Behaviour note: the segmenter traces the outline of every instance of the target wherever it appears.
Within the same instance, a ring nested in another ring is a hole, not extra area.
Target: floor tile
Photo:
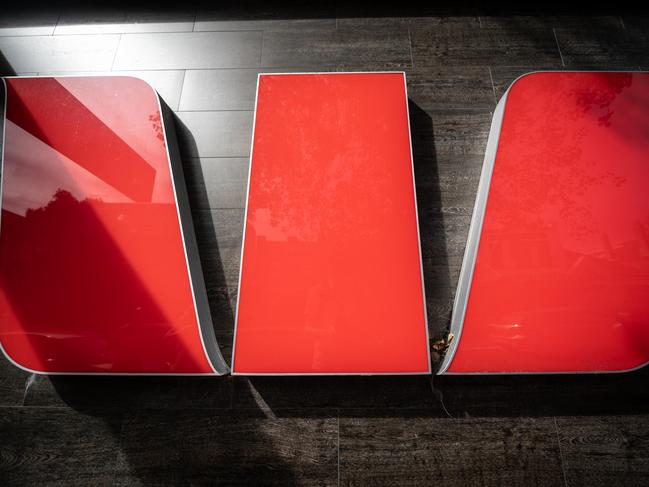
[[[424,211],[429,210],[438,211],[444,214],[472,214],[474,204],[483,165],[483,156],[479,154],[474,155],[470,154],[464,156],[455,156],[441,157],[435,162],[429,160],[428,165],[423,161],[415,167],[423,167],[420,171],[416,173],[419,206]],[[438,195],[437,200],[433,198],[435,191]],[[432,169],[432,164],[436,164],[436,169]],[[427,197],[433,200],[426,203]]]
[[[493,418],[487,419],[458,419],[409,416],[401,417],[345,417],[341,412],[340,427],[340,485],[369,485],[502,486],[557,486],[563,484],[560,457],[553,418],[531,419]]]
[[[217,333],[217,338],[222,352],[228,364],[231,364],[232,350],[232,344],[234,328],[238,291],[237,287],[233,286],[215,285],[211,283],[207,288],[208,297],[210,304],[211,314],[214,326],[218,333],[229,334],[226,341],[222,342]]]
[[[226,408],[231,405],[232,381],[227,377],[114,377],[37,376],[29,388],[25,397],[25,405],[30,406],[71,407],[77,410],[108,408],[118,410],[127,410],[153,408],[165,409],[196,408]]]
[[[270,67],[303,65],[308,66],[334,66],[339,64],[370,63],[387,67],[403,67],[411,64],[409,39],[407,29],[339,29],[335,30],[285,31],[265,32],[261,66]]]
[[[204,275],[209,295],[211,288],[236,288],[238,284],[244,213],[243,209],[222,209],[209,211],[199,210],[193,212],[193,218]]]
[[[483,155],[490,128],[492,115],[490,110],[434,110],[427,112],[410,103],[410,119],[413,149],[414,157],[428,157],[440,160],[452,156]]]
[[[642,29],[646,30],[649,29],[649,11],[645,10],[638,13],[636,13],[631,10],[622,13],[620,20],[625,29],[629,30]]]
[[[223,70],[187,70],[180,106],[181,110],[254,110],[258,71],[254,69],[225,69]]]
[[[118,413],[105,413],[92,411],[80,412],[67,408],[2,408],[0,416],[0,469],[3,485],[110,485],[118,475],[118,467],[117,463],[122,416]]]
[[[253,111],[211,111],[209,112],[177,112],[178,121],[176,125],[177,133],[181,143],[182,149],[188,156],[195,157],[249,157],[252,134]]]
[[[432,211],[423,213],[420,217],[420,236],[425,270],[428,265],[441,266],[456,266],[461,265],[464,255],[466,239],[471,221],[471,214],[442,214]]]
[[[26,384],[32,374],[20,369],[9,361],[6,356],[0,353],[0,406],[8,406],[21,405],[24,397]]]
[[[248,414],[237,412],[191,410],[170,412],[154,411],[132,413],[127,418],[123,427],[121,463],[128,472],[123,481],[157,485],[190,484],[249,485],[253,484],[274,485],[335,485],[337,481],[337,418],[332,413],[322,412],[314,418],[295,410],[290,416],[264,415],[260,413]]]
[[[194,32],[190,33],[123,34],[115,59],[114,70],[169,69],[193,69],[231,67],[254,67],[259,65],[261,50],[261,32]]]
[[[631,29],[624,30],[596,29],[555,29],[557,40],[560,47],[563,60],[566,66],[591,66],[598,69],[614,67],[638,66],[647,62],[647,52],[649,48],[649,36],[645,30]]]
[[[567,14],[565,15],[538,15],[480,16],[480,24],[482,28],[509,28],[518,29],[522,31],[529,29],[548,28],[573,28],[596,27],[611,29],[623,29],[621,19],[616,15],[592,15],[584,16]]]
[[[414,2],[404,3],[380,2],[339,2],[336,6],[336,13],[339,27],[347,27],[360,28],[376,26],[387,27],[401,25],[426,25],[455,24],[459,27],[473,25],[478,26],[477,8],[473,2]]]
[[[204,158],[200,159],[190,159],[191,168],[184,173],[189,192],[195,195],[195,209],[214,209],[245,208],[248,177],[249,162],[248,158]]]
[[[335,28],[336,24],[336,18],[294,19],[249,19],[213,20],[218,14],[207,12],[198,13],[194,31],[213,31],[262,30],[266,31],[279,30],[301,30],[328,29]]]
[[[507,65],[511,66],[535,64],[547,66],[561,66],[561,59],[553,33],[551,29],[529,29],[523,33],[517,29],[483,28],[459,29],[444,25],[437,27],[411,29],[412,51],[414,66],[464,66],[468,65],[479,66]]]
[[[59,13],[57,9],[53,9],[39,12],[27,11],[4,11],[0,22],[0,36],[21,36],[50,35],[53,33],[59,17]]]
[[[631,416],[579,417],[558,417],[557,422],[560,442],[566,473],[566,479],[569,486],[587,486],[591,487],[615,485],[620,486],[643,486],[649,484],[649,415],[632,415]]]
[[[464,108],[474,109],[479,108],[493,108],[495,104],[494,92],[488,67],[463,67],[459,68],[433,67],[409,68],[406,73],[408,86],[408,96],[416,104],[423,109]]]
[[[109,71],[111,67],[119,39],[119,35],[76,35],[74,36],[37,36],[15,37],[0,37],[0,50],[6,59],[8,64],[15,72],[40,71]]]
[[[348,377],[304,376],[300,377],[235,377],[233,403],[235,408],[274,410],[296,407],[301,408],[347,408],[351,409],[366,408],[425,408],[433,414],[442,414],[438,401],[431,388],[429,376],[416,376],[408,377],[400,376]]]
[[[335,28],[336,24],[334,3],[325,2],[311,2],[307,0],[293,0],[289,2],[258,2],[253,5],[248,2],[243,6],[236,3],[216,3],[197,9],[195,31],[259,30],[289,30],[328,28]]]
[[[191,10],[183,11],[164,11],[153,12],[142,11],[138,12],[128,11],[119,11],[96,9],[86,9],[77,6],[77,8],[69,10],[63,12],[54,31],[54,35],[84,34],[134,33],[139,32],[180,32],[193,30],[195,13]]]
[[[220,351],[224,359],[229,366],[232,362],[232,356],[233,334],[233,328],[229,328],[229,329],[221,331],[222,330],[216,330],[216,336]],[[216,327],[216,318],[212,312],[213,319],[215,322],[215,329]]]
[[[403,17],[393,16],[379,16],[375,13],[371,13],[366,17],[339,17],[337,20],[338,27],[350,29],[377,28],[417,27],[428,27],[440,25],[453,25],[457,28],[461,28],[473,26],[479,27],[479,20],[477,16],[468,15],[464,16],[407,16]]]

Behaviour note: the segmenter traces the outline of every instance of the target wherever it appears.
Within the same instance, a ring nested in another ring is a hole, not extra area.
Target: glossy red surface
[[[649,73],[537,73],[522,77],[511,88],[507,100],[464,325],[449,373],[619,371],[638,367],[649,361]]]
[[[214,373],[202,346],[190,283],[158,99],[153,89],[139,79],[127,77],[48,77],[40,78],[5,78],[7,91],[0,232],[0,342],[6,354],[18,365],[39,372],[83,373]]]
[[[237,319],[233,372],[244,374],[308,374],[425,373],[429,371],[427,336],[404,76],[401,72],[366,74],[316,74],[260,75],[259,82]]]

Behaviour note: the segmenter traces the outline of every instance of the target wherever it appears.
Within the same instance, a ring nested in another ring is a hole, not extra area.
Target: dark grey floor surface
[[[259,71],[404,70],[407,74],[431,338],[442,336],[447,328],[493,109],[509,83],[525,71],[553,69],[649,69],[649,16],[612,5],[593,12],[592,6],[541,5],[544,9],[475,2],[432,4],[423,8],[394,4],[321,3],[293,1],[278,7],[264,2],[192,5],[167,10],[151,5],[97,8],[53,4],[0,13],[1,74],[134,73],[150,82],[175,112],[197,235],[218,337],[227,356],[232,336],[256,76]],[[649,485],[649,378],[646,372],[612,376],[295,378],[87,378],[30,376],[0,357],[0,485],[290,485],[571,486]]]

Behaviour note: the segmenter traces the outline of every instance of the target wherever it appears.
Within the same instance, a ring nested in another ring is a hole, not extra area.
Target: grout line
[[[225,156],[211,155],[189,155],[188,157],[191,159],[201,159],[205,158],[210,159],[244,159],[246,155],[229,155]]]
[[[410,27],[407,28],[408,32],[409,46],[410,64],[413,69],[415,68],[414,61],[412,47],[412,40],[411,31]]]
[[[313,70],[319,69],[319,66],[282,66],[276,67],[268,66],[260,68],[259,66],[240,66],[226,67],[218,66],[216,67],[196,67],[186,68],[182,67],[172,68],[157,68],[119,69],[115,72],[124,71],[179,71],[185,69],[195,71],[221,71],[244,70],[254,70],[259,71],[260,69],[273,70],[280,74],[286,73],[291,74],[298,70],[301,72],[317,72]],[[76,70],[68,72],[83,72],[80,70]],[[387,68],[382,70],[384,71],[390,68]],[[323,71],[327,73],[332,71]],[[64,73],[68,71],[60,71]],[[396,70],[399,68],[393,68]]]
[[[338,407],[337,412],[337,482],[338,486],[340,487],[340,410]]]
[[[217,206],[211,207],[199,206],[192,210],[192,212],[207,212],[236,211],[238,212],[246,209],[242,206]],[[234,287],[236,286],[228,286],[230,287]]]
[[[202,30],[198,31],[185,29],[181,30],[132,31],[114,32],[92,32],[72,33],[50,34],[29,34],[5,36],[0,37],[52,37],[91,36],[100,36],[119,35],[124,34],[138,36],[138,35],[161,34],[190,34],[194,33],[198,34],[207,33],[227,33],[250,32],[265,32],[258,28],[253,29],[220,30]]]
[[[191,406],[185,405],[178,407],[168,407],[151,405],[139,406],[134,406],[130,404],[105,406],[92,404],[88,403],[83,405],[96,410],[115,411],[119,411],[127,409],[138,411],[194,411],[212,410],[223,411],[231,409],[230,406]],[[387,409],[383,407],[365,407],[361,406],[353,407],[344,407],[340,408],[323,406],[285,406],[281,407],[274,407],[273,410],[276,413],[295,411],[319,412],[326,411],[330,412],[335,410],[352,412],[357,411],[382,411]],[[32,409],[63,409],[74,410],[74,408],[66,404],[44,404],[38,405],[0,404],[0,410],[5,409],[25,408]],[[397,407],[387,408],[394,413],[418,412],[434,412],[434,408],[413,406],[414,407]],[[259,406],[241,406],[236,408],[237,411],[254,413],[259,412]],[[423,418],[445,418],[445,416],[430,414],[432,415],[422,415]],[[237,286],[225,286],[222,288],[232,288],[236,289]],[[43,374],[34,374],[35,378],[37,376],[47,377]],[[230,377],[248,377],[246,376],[227,376]],[[142,375],[142,378],[151,377]],[[221,378],[216,378],[217,382]]]
[[[115,49],[115,51],[111,65],[110,70],[112,73],[114,66],[117,56],[118,52],[122,39],[122,34],[119,34],[119,37],[117,45]]]
[[[65,405],[25,405],[23,397],[23,404],[15,405],[0,405],[0,409],[14,409],[18,408],[27,409],[59,409],[68,410],[73,409],[69,406]],[[96,409],[109,409],[111,408],[102,408]]]
[[[493,79],[491,67],[489,66],[488,68],[491,82],[492,86],[492,89],[494,97],[494,101],[497,103],[498,100],[497,99],[495,87],[494,79]]]
[[[181,110],[182,98],[184,90],[185,81],[186,79],[187,70],[186,68],[183,72],[183,78],[181,84],[181,88],[178,100],[178,107],[176,111],[180,111]]]
[[[563,66],[565,67],[566,65],[563,58],[559,43],[555,28],[552,29],[552,30],[558,50],[561,59],[562,65]]]
[[[265,31],[262,31],[261,34],[261,40],[260,53],[258,67],[261,68],[262,66],[263,57],[264,39],[265,35]]]
[[[556,421],[556,417],[553,417],[553,419],[555,427],[555,431],[559,450],[561,466],[564,483],[565,487],[567,487],[568,486],[566,474],[565,469],[564,460],[559,433],[557,419]]]
[[[62,12],[59,12],[58,16],[51,33],[51,36],[54,36],[61,20]]]
[[[114,466],[115,470],[119,467],[120,457],[125,450],[123,446],[125,441],[125,431],[127,427],[127,419],[133,419],[133,411],[129,409],[124,411],[119,414],[119,430],[116,432],[112,432],[114,438],[116,436],[118,450],[115,455],[112,461]],[[110,427],[110,423],[106,420],[106,425]]]
[[[186,30],[174,30],[152,31],[124,31],[120,32],[116,31],[110,32],[77,32],[63,33],[55,34],[54,37],[58,37],[65,38],[63,37],[82,36],[100,36],[119,35],[123,34],[134,35],[159,34],[173,34],[182,33],[189,34],[194,31],[184,29]]]

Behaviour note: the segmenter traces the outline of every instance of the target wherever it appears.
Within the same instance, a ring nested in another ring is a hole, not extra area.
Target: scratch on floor
[[[444,396],[442,391],[438,389],[434,386],[434,375],[431,375],[430,381],[431,389],[433,393],[433,394],[440,403],[444,411],[449,418],[453,418],[453,415],[449,412],[444,403]]]

